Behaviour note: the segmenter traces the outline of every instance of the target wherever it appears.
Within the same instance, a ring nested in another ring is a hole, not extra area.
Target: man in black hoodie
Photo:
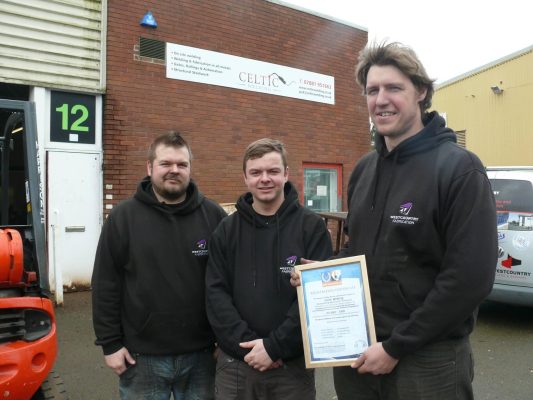
[[[277,140],[261,139],[249,145],[245,153],[243,163],[244,181],[250,191],[240,197],[236,205],[237,211],[222,222],[213,234],[206,276],[207,290],[207,313],[217,339],[220,352],[217,362],[216,387],[216,398],[220,400],[276,400],[311,400],[315,399],[314,374],[305,369],[296,290],[290,285],[290,273],[301,258],[323,260],[332,255],[331,239],[324,222],[319,216],[299,204],[296,188],[288,181],[288,170],[286,154],[283,144]]]
[[[497,255],[496,215],[493,194],[482,163],[474,154],[457,145],[455,132],[445,127],[445,120],[435,112],[427,113],[433,93],[433,82],[412,50],[398,43],[367,46],[360,55],[356,75],[365,95],[370,116],[376,132],[375,150],[359,160],[350,178],[348,192],[348,245],[339,253],[339,257],[364,254],[367,261],[370,289],[378,343],[373,345],[350,367],[334,368],[335,386],[339,400],[358,399],[416,400],[429,399],[472,399],[473,364],[469,336],[473,329],[478,306],[492,289]]]
[[[188,145],[178,132],[172,132],[157,137],[150,146],[147,168],[148,176],[141,181],[134,196],[116,206],[110,214],[103,228],[97,249],[92,280],[93,320],[98,345],[102,346],[106,364],[120,376],[120,399],[154,399],[169,398],[171,393],[179,399],[212,399],[214,395],[214,336],[208,324],[205,309],[205,271],[211,234],[218,224],[227,215],[219,205],[204,197],[190,177],[192,156]]]

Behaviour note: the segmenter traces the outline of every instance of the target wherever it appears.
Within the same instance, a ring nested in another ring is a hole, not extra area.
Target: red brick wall
[[[113,200],[104,200],[105,204],[115,204],[133,193],[138,182],[146,173],[146,149],[154,136],[172,129],[179,130],[190,143],[194,155],[193,176],[204,193],[218,202],[233,202],[244,190],[241,162],[245,147],[251,142],[262,137],[274,137],[286,143],[289,154],[290,178],[302,192],[303,188],[303,162],[343,164],[343,209],[346,209],[346,185],[355,162],[369,150],[368,118],[364,100],[354,78],[354,69],[358,53],[366,44],[367,32],[263,0],[190,0],[170,1],[108,0],[107,83],[104,111],[104,185],[114,185],[106,194],[113,194]],[[326,104],[166,78],[165,64],[139,60],[136,51],[140,36],[330,75],[335,77],[335,105]],[[157,29],[141,27],[138,22],[149,9],[159,23]]]

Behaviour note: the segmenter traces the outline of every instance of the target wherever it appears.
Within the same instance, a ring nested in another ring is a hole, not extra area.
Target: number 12
[[[62,115],[62,130],[71,131],[88,132],[90,127],[82,125],[89,117],[89,112],[86,106],[79,104],[74,105],[71,110],[70,114],[74,115],[80,113],[82,114],[72,123],[69,130],[68,122],[69,123],[69,105],[65,103],[55,109],[58,113],[59,111]]]

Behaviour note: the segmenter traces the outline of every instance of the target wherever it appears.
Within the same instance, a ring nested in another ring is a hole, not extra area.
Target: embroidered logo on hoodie
[[[280,267],[280,271],[283,273],[290,274],[293,270],[295,266],[297,263],[298,257],[296,256],[290,256],[285,260],[285,264],[284,264]]]
[[[204,239],[200,239],[202,240],[197,241],[195,246],[197,247],[191,252],[196,256],[207,256],[208,254],[207,245],[207,241]]]
[[[406,202],[401,204],[398,212],[400,215],[390,215],[391,222],[397,224],[413,225],[419,222],[419,217],[408,216],[413,208],[413,202]]]

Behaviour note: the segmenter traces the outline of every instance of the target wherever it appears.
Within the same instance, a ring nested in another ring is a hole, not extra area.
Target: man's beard
[[[172,190],[168,190],[164,185],[159,185],[152,180],[152,186],[154,191],[162,198],[170,202],[177,200],[186,194],[187,189],[189,184],[189,181],[183,183],[178,187]]]

